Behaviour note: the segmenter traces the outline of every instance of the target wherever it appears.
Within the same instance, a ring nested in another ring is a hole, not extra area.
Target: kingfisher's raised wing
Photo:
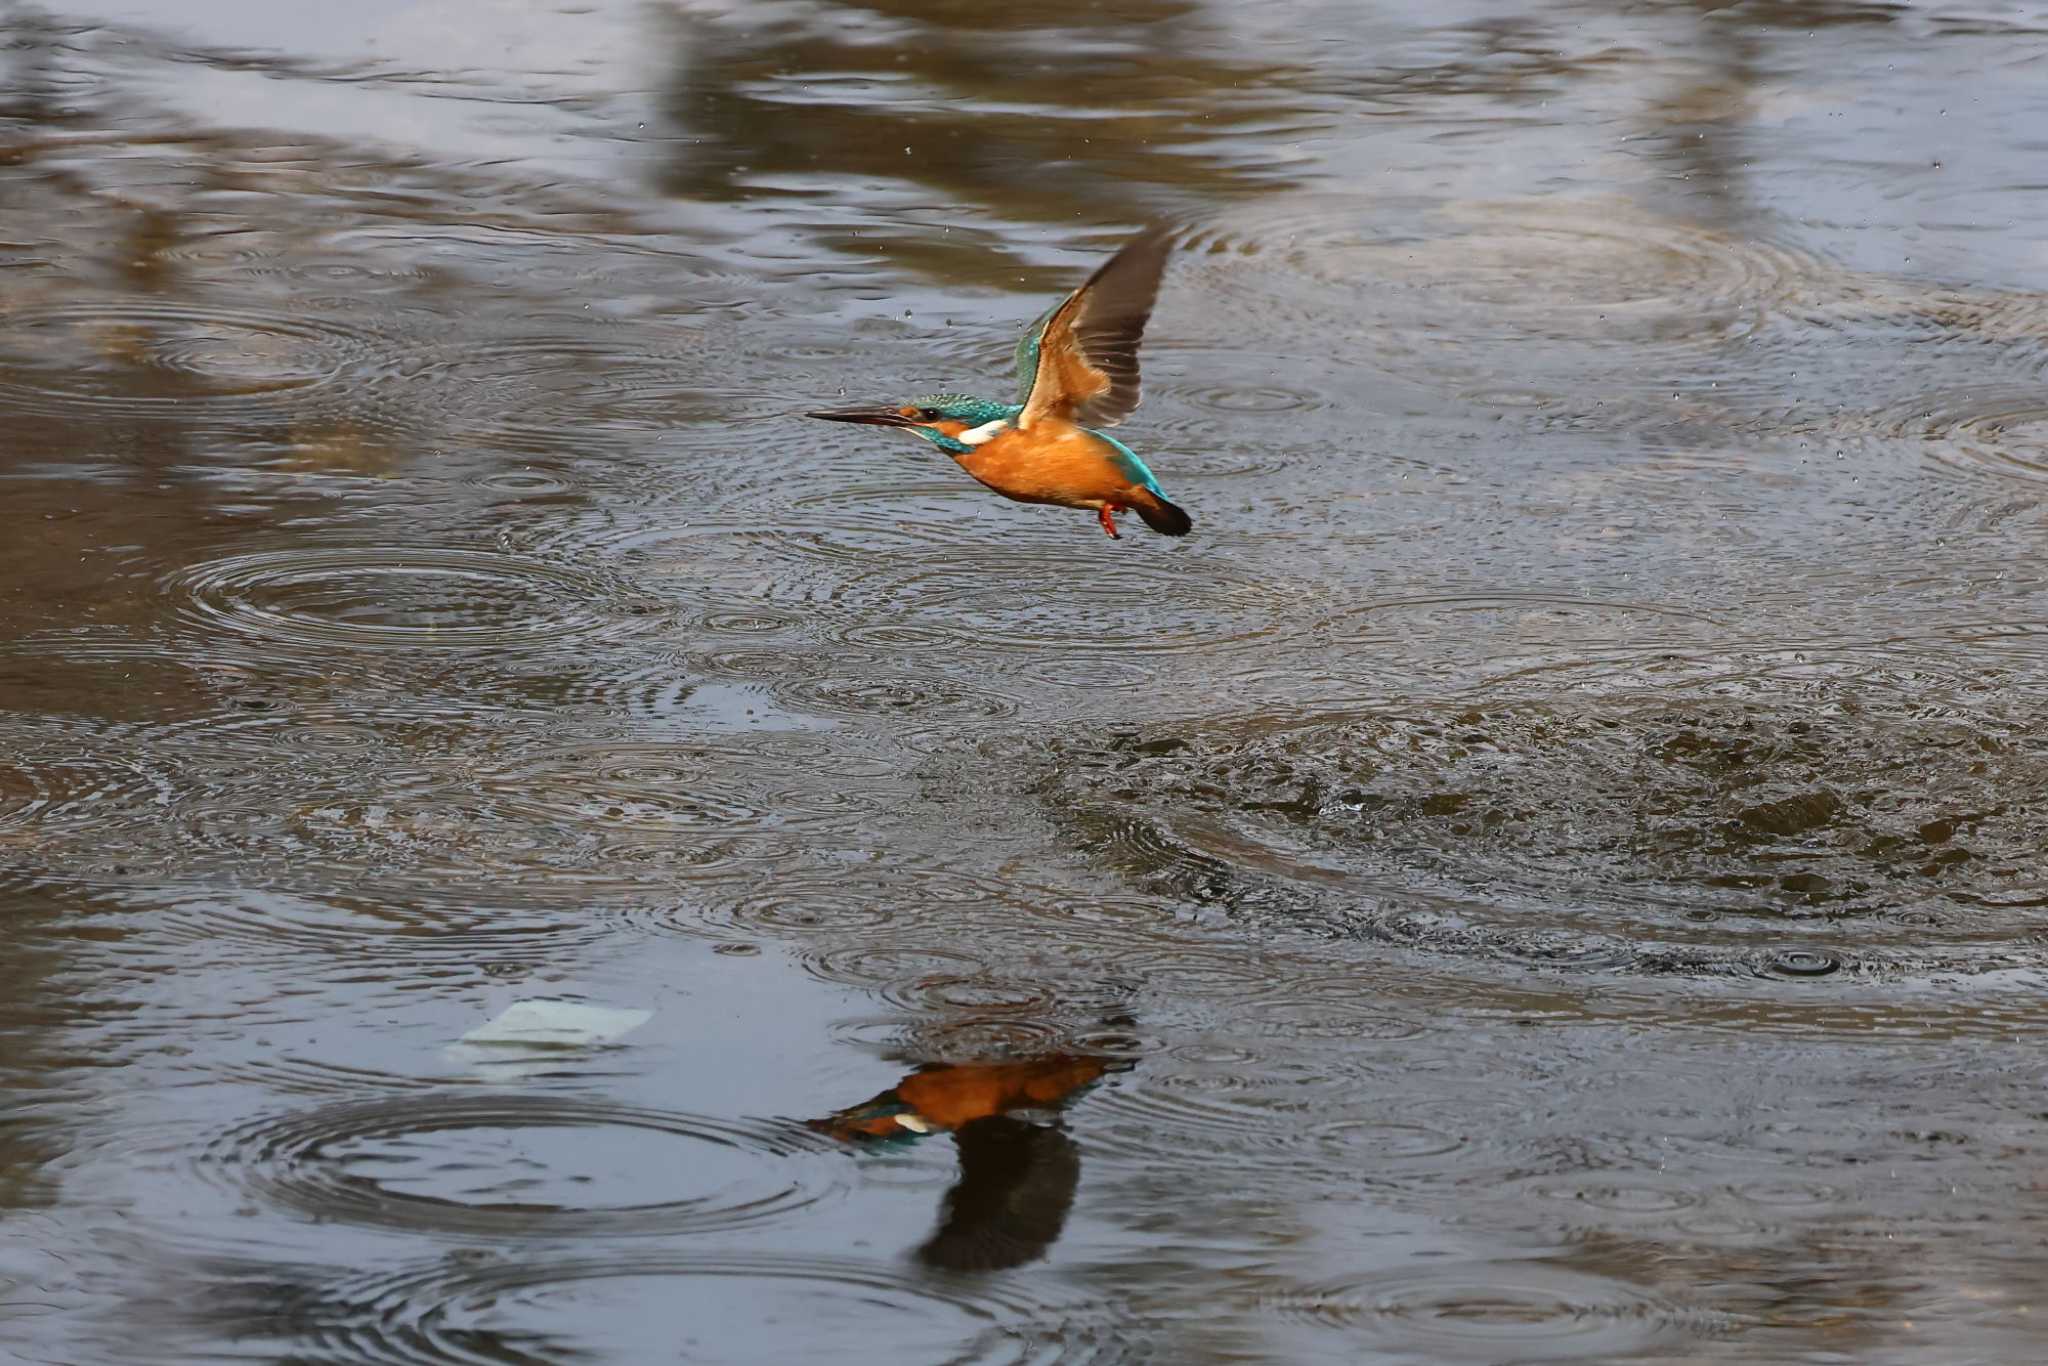
[[[1140,404],[1140,381],[1137,350],[1152,309],[1171,239],[1166,229],[1154,227],[1129,241],[1079,288],[1033,324],[1018,346],[1016,358],[1024,408],[1015,425],[1027,429],[1036,418],[1051,415],[1093,426],[1115,426]]]

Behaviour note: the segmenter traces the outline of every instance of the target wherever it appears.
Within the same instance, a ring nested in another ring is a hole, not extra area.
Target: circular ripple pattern
[[[1012,697],[967,683],[952,683],[942,679],[899,676],[798,680],[774,690],[787,705],[806,712],[853,717],[882,717],[919,728],[1004,719],[1016,715],[1020,704]]]
[[[1886,406],[1865,419],[1846,424],[1851,433],[1866,423],[1884,437],[1912,441],[1934,462],[1961,473],[1997,476],[2037,486],[2048,484],[2048,405],[2038,388],[1964,387],[1922,395]]]
[[[402,956],[411,974],[512,964],[533,966],[558,961],[564,953],[603,934],[601,925],[523,907],[494,906],[469,897],[451,896],[445,907],[421,897],[312,897],[280,891],[153,887],[130,892],[122,899],[122,921],[132,917],[137,940],[146,929],[150,942],[214,948],[246,964],[271,959],[288,962],[296,979],[340,978],[366,985],[364,971]],[[409,977],[387,984],[396,993],[411,990]]]
[[[1089,852],[1106,866],[1112,867],[1151,893],[1176,897],[1196,903],[1213,903],[1231,894],[1234,881],[1230,860],[1204,851],[1156,821],[1141,816],[1106,810],[1088,813],[1084,825]]]
[[[78,753],[75,745],[68,756],[40,756],[20,751],[0,758],[0,836],[21,832],[103,823],[119,815],[140,818],[146,810],[160,811],[175,802],[179,790],[171,776],[136,762]]]
[[[882,555],[918,550],[940,551],[986,509],[987,492],[956,471],[946,482],[899,482],[865,483],[807,493],[792,502],[795,525],[778,531],[785,542],[779,549],[794,556],[829,558],[857,563]]]
[[[1596,648],[1619,637],[1646,643],[1689,643],[1714,623],[1699,614],[1659,604],[1598,601],[1545,594],[1476,593],[1471,595],[1366,602],[1347,606],[1322,623],[1337,644],[1353,646],[1383,643],[1408,637],[1456,640],[1496,636],[1522,646],[1532,643]]]
[[[662,894],[679,878],[746,852],[728,843],[689,843],[670,839],[630,841],[632,826],[601,832],[593,828],[506,819],[503,807],[464,796],[436,793],[385,801],[324,795],[269,809],[269,823],[282,823],[255,851],[274,854],[297,880],[321,878],[365,895],[402,897],[408,906],[469,923],[478,908],[512,901],[521,908],[517,922],[506,919],[508,948],[520,943],[514,922],[532,929],[544,906],[553,915],[602,895]],[[479,936],[489,937],[493,927],[477,926]]]
[[[1777,975],[1791,977],[1818,977],[1833,974],[1843,966],[1839,955],[1824,950],[1808,948],[1784,949],[1772,955],[1767,962],[1767,970]]]
[[[746,931],[811,938],[820,935],[853,934],[866,939],[871,933],[905,918],[904,907],[890,899],[878,899],[847,888],[814,882],[802,877],[776,878],[766,887],[755,887],[729,897],[712,897],[695,922],[698,926],[725,927]]]
[[[885,1344],[892,1358],[918,1362],[959,1361],[988,1366],[1076,1366],[1149,1360],[1123,1312],[1104,1306],[1063,1304],[1036,1297],[1013,1278],[919,1275],[895,1264],[740,1252],[701,1254],[650,1251],[643,1254],[519,1261],[470,1256],[362,1278],[298,1298],[280,1318],[298,1340],[290,1358],[401,1366],[447,1366],[451,1363],[549,1363],[586,1357],[619,1361],[675,1360],[679,1344],[687,1344],[687,1360],[769,1364],[820,1361],[847,1353],[850,1344]]]
[[[346,648],[388,651],[473,651],[548,646],[621,628],[637,598],[599,574],[488,551],[387,546],[348,546],[251,552],[192,566],[177,575],[170,588],[190,599],[188,608],[206,628],[300,649]]]
[[[829,758],[805,751],[754,746],[744,756],[683,744],[620,743],[569,747],[524,760],[482,776],[478,785],[499,808],[600,835],[658,832],[681,834],[836,828],[854,824],[870,813],[858,784],[878,775],[847,756]]]
[[[1064,656],[1043,652],[1030,660],[1021,662],[1017,670],[1018,676],[1049,687],[1083,690],[1135,690],[1149,688],[1157,681],[1157,669],[1142,662],[1099,655]]]
[[[984,966],[975,956],[960,950],[907,943],[868,943],[872,936],[862,934],[862,943],[805,955],[804,966],[816,976],[828,982],[859,987],[891,989],[900,983],[911,983],[941,976],[946,973],[971,974]]]
[[[481,1097],[429,1095],[342,1104],[258,1120],[221,1135],[207,1150],[210,1167],[265,1199],[311,1216],[386,1228],[514,1238],[695,1233],[773,1220],[829,1194],[837,1165],[812,1159],[829,1156],[831,1145],[799,1128],[540,1096]]]
[[[194,409],[243,416],[286,409],[305,400],[307,390],[338,383],[352,371],[362,372],[380,348],[376,339],[346,324],[310,316],[128,299],[22,311],[9,316],[0,337],[7,378],[0,380],[0,397],[19,409],[62,415],[189,416]]]
[[[1188,400],[1197,406],[1228,414],[1270,414],[1302,410],[1326,405],[1328,400],[1318,395],[1299,389],[1269,383],[1231,387],[1218,386],[1186,389]]]
[[[1213,554],[1189,561],[1169,546],[1121,556],[1077,572],[1073,553],[1039,553],[978,544],[938,557],[919,558],[905,571],[889,560],[846,585],[831,608],[850,621],[841,638],[875,646],[886,643],[879,633],[906,626],[940,630],[953,646],[1007,657],[1028,656],[1048,647],[1067,653],[1151,656],[1184,652],[1215,652],[1279,644],[1287,592],[1246,573],[1235,561]]]
[[[944,1015],[1042,1015],[1052,1012],[1056,1003],[1054,989],[1042,983],[1006,980],[982,972],[957,973],[935,972],[898,978],[882,989],[883,998],[902,1009]]]
[[[1314,291],[1334,288],[1374,298],[1396,290],[1422,295],[1437,311],[1436,328],[1447,302],[1483,307],[1486,321],[1459,325],[1583,341],[1713,342],[1754,332],[1768,311],[1791,308],[1824,292],[1839,270],[1799,248],[1649,214],[1619,199],[1476,201],[1419,208],[1436,232],[1425,239],[1383,237],[1377,225],[1390,221],[1387,202],[1371,205],[1346,195],[1279,196],[1223,215],[1190,239],[1191,248],[1256,266],[1277,265],[1303,282],[1282,300],[1292,308],[1328,313]],[[1239,292],[1274,272],[1214,267],[1204,273]]]
[[[707,362],[717,363],[703,345],[712,335],[699,331],[697,348],[652,355],[641,347],[642,334],[592,335],[585,319],[577,319],[572,330],[528,336],[466,336],[461,342],[412,354],[406,361],[411,382],[462,402],[479,393],[490,396],[490,411],[477,422],[475,437],[507,449],[552,456],[562,449],[565,431],[576,431],[578,445],[616,444],[657,433],[664,444],[720,444],[730,439],[732,424],[760,414],[763,389],[702,383]],[[733,356],[726,363],[735,369],[749,362]]]
[[[1267,991],[1250,996],[1245,1005],[1253,1022],[1263,1033],[1284,1038],[1372,1039],[1385,1042],[1415,1037],[1426,1031],[1426,1023],[1396,1013],[1390,1003],[1361,992],[1355,977],[1344,975],[1313,976],[1290,974]]]
[[[1010,1015],[910,1017],[899,1016],[844,1021],[833,1030],[834,1043],[892,1057],[914,1056],[924,1062],[970,1064],[1000,1061],[1034,1061],[1056,1053],[1083,1051],[1075,1035],[1056,1022]]]
[[[1409,270],[1441,253],[1446,286],[1491,308],[1508,307],[1530,321],[1563,312],[1625,331],[1639,325],[1660,341],[1670,341],[1673,326],[1689,326],[1714,340],[1751,331],[1763,310],[1789,306],[1815,291],[1834,269],[1806,252],[1754,236],[1723,233],[1703,225],[1656,217],[1615,201],[1553,201],[1469,205],[1450,215],[1461,231],[1422,252],[1401,252]]]
[[[1315,1127],[1309,1137],[1331,1157],[1366,1165],[1373,1169],[1451,1155],[1466,1145],[1464,1139],[1447,1131],[1415,1123],[1359,1119],[1334,1121]]]
[[[1321,1122],[1358,1080],[1342,1073],[1268,1061],[1259,1073],[1247,1075],[1239,1067],[1148,1067],[1091,1101],[1090,1151],[1141,1161],[1164,1146],[1203,1154],[1205,1163],[1219,1170],[1247,1173],[1260,1171],[1327,1172],[1333,1159],[1355,1173],[1363,1163],[1386,1164],[1421,1158],[1427,1171],[1439,1156],[1463,1166],[1470,1162],[1457,1139],[1418,1125],[1415,1137]]]
[[[1627,974],[1649,981],[1775,979],[1787,1004],[1796,978],[1815,1004],[1872,1006],[1896,988],[1960,973],[1991,977],[2044,965],[2038,944],[2015,941],[1992,907],[2035,898],[2035,835],[2012,803],[2048,798],[2048,754],[2025,707],[2002,699],[1933,698],[1923,685],[1864,669],[1852,685],[1824,674],[1727,677],[1707,699],[1564,697],[1550,703],[1394,707],[1342,722],[1153,733],[1142,747],[1117,734],[1067,738],[1040,760],[1049,775],[1033,786],[1044,812],[1101,867],[1275,931],[1372,940],[1510,973]],[[1327,1014],[1279,1005],[1275,1033],[1348,1030],[1342,983],[1333,983]],[[1825,930],[1801,934],[1787,924],[1825,919]]]
[[[1535,1188],[1535,1193],[1545,1198],[1584,1206],[1607,1213],[1635,1216],[1664,1216],[1697,1206],[1702,1198],[1698,1193],[1675,1185],[1604,1182],[1582,1180],[1570,1183],[1543,1184]]]
[[[1594,1359],[1640,1352],[1677,1343],[1710,1327],[1703,1318],[1619,1281],[1532,1261],[1432,1267],[1377,1276],[1274,1297],[1269,1306],[1331,1329],[1357,1335],[1373,1348],[1417,1351],[1430,1361],[1478,1362]]]

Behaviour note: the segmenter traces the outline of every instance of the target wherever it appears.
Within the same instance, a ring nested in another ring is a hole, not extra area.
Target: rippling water
[[[2048,323],[2038,131],[2048,114],[2048,16],[2023,3],[1270,4],[1113,0],[1064,13],[921,0],[304,6],[111,0],[0,10],[0,963],[0,1302],[6,1359],[38,1363],[732,1361],[2029,1361],[2038,1359],[2048,790]],[[1084,516],[1001,503],[926,452],[797,418],[807,408],[954,388],[995,394],[1020,325],[1146,220],[1177,229],[1129,439],[1197,519],[1193,537],[1104,539]]]

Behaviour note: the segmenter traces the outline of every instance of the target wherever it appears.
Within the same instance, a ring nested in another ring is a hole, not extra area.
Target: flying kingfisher
[[[1096,510],[1104,532],[1118,539],[1114,513],[1131,509],[1155,532],[1180,537],[1193,528],[1189,514],[1166,497],[1155,476],[1133,451],[1097,428],[1117,425],[1140,404],[1140,378],[1136,352],[1154,303],[1171,238],[1163,228],[1151,228],[1129,241],[1081,286],[1032,324],[1016,349],[1020,402],[1009,404],[956,394],[930,395],[898,405],[877,405],[808,413],[810,417],[904,429],[940,448],[980,483],[1015,501]]]

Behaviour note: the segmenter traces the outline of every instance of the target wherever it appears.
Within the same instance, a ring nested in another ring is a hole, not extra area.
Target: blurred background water
[[[24,1363],[738,1361],[2033,1361],[2048,1204],[2042,1181],[2048,539],[2048,8],[2014,3],[1117,0],[1036,8],[941,0],[373,0],[332,8],[245,0],[0,3],[0,918],[0,1356]],[[1019,328],[1145,221],[1181,230],[1145,354],[1148,401],[1123,432],[1198,522],[1184,543],[994,499],[922,447],[794,418],[803,408],[957,388],[999,396]]]

